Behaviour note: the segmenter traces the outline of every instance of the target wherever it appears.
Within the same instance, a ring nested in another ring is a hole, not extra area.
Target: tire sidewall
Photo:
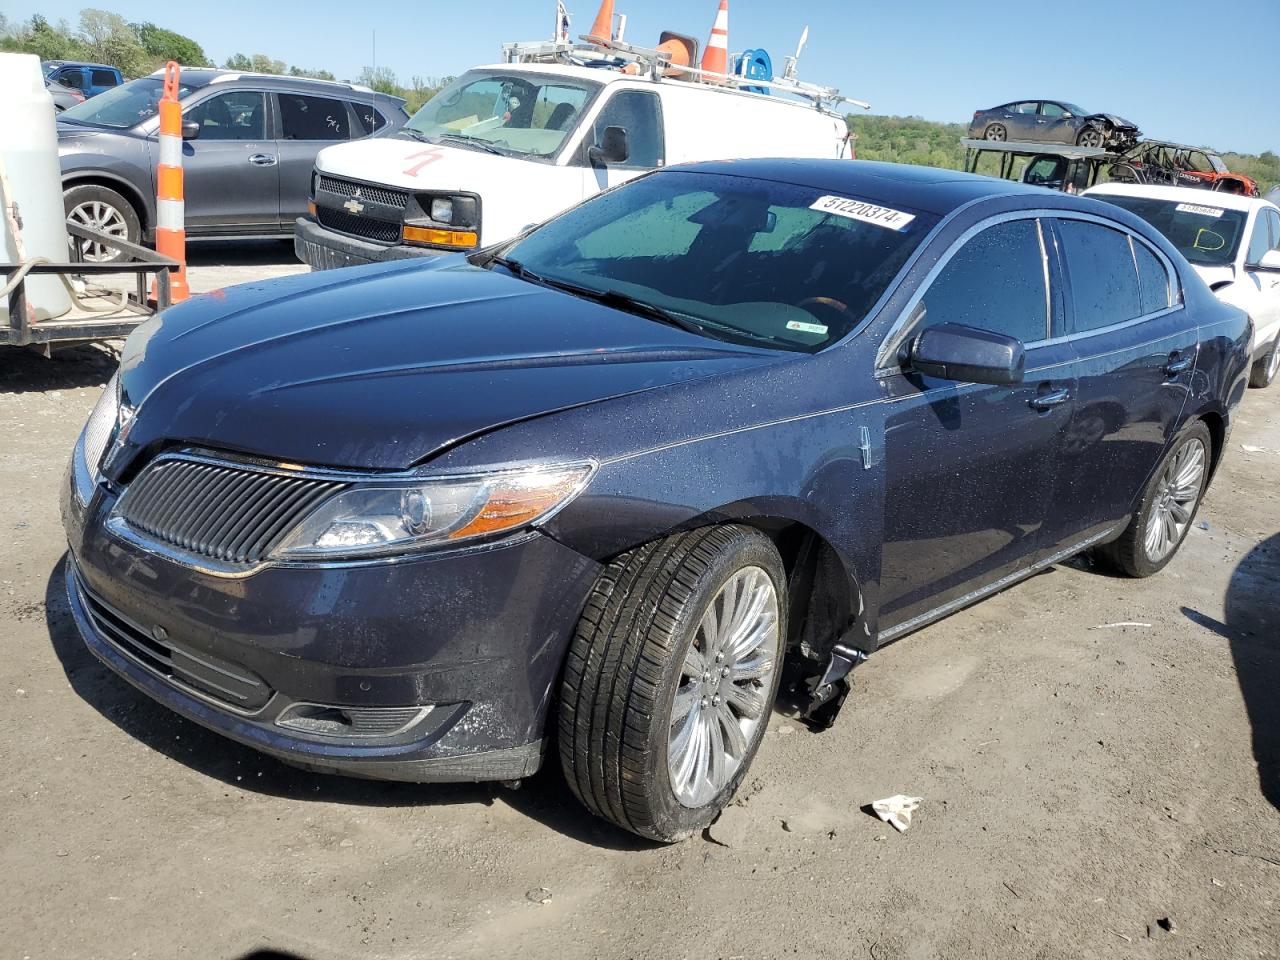
[[[644,780],[654,818],[652,826],[657,838],[668,841],[681,840],[707,827],[733,796],[742,782],[767,731],[778,688],[786,642],[787,606],[786,576],[777,550],[766,536],[748,528],[739,528],[743,535],[730,549],[723,551],[703,573],[695,590],[678,617],[680,640],[673,647],[657,697],[660,709],[655,712],[655,721],[647,732],[646,752],[650,761]],[[765,715],[749,742],[745,759],[728,783],[712,801],[700,808],[689,808],[679,802],[672,788],[668,769],[669,719],[681,676],[681,667],[702,616],[723,585],[738,571],[749,566],[761,567],[772,580],[777,597],[779,616],[779,654],[771,674],[765,702]]]
[[[1132,559],[1138,576],[1148,576],[1160,571],[1176,557],[1194,524],[1207,487],[1212,466],[1213,447],[1210,433],[1203,421],[1197,420],[1187,427],[1170,447],[1154,472],[1144,492],[1141,507],[1137,515],[1137,534],[1134,540],[1134,555]],[[1154,562],[1148,557],[1145,546],[1145,535],[1155,504],[1157,491],[1162,477],[1170,462],[1188,442],[1197,438],[1204,445],[1206,460],[1198,495],[1185,529],[1174,548],[1160,561]]]
[[[1006,142],[1008,138],[1007,128],[1003,124],[993,123],[988,126],[984,132],[984,139],[990,142]],[[1001,130],[1003,135],[998,137],[991,136],[992,132],[997,129]]]
[[[85,202],[96,201],[108,204],[119,212],[126,225],[128,233],[126,239],[133,244],[141,243],[142,224],[137,211],[131,202],[123,195],[114,189],[96,184],[77,184],[64,189],[64,214],[69,215],[74,208]]]

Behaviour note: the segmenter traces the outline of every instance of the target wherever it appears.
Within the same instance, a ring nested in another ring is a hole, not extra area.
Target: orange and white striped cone
[[[701,64],[701,69],[706,72],[728,77],[728,0],[720,0],[719,8]]]
[[[184,193],[182,160],[183,150],[181,105],[178,99],[180,67],[174,60],[166,63],[163,94],[159,104],[159,162],[157,168],[157,193],[155,243],[157,252],[178,261],[180,269],[170,274],[170,294],[172,302],[179,302],[190,297],[186,274]],[[157,283],[153,279],[150,298],[157,300]]]
[[[601,6],[598,12],[590,32],[586,36],[591,40],[602,43],[610,42],[613,38],[614,0],[602,0]]]

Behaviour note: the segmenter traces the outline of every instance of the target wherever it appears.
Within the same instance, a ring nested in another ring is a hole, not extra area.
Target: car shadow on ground
[[[549,748],[542,770],[515,790],[495,784],[421,784],[368,780],[308,772],[288,765],[214,733],[175,714],[132,687],[95,658],[84,645],[72,617],[64,588],[63,560],[54,567],[45,589],[46,622],[51,644],[75,693],[123,732],[161,754],[234,789],[296,800],[378,807],[451,805],[482,807],[500,803],[572,839],[588,845],[615,850],[643,850],[659,846],[619,830],[590,815],[576,802],[563,778],[554,745]]]
[[[101,387],[108,381],[118,366],[118,343],[94,343],[56,350],[49,359],[29,349],[14,347],[0,348],[0,393],[25,393],[64,389]]]
[[[295,265],[299,262],[294,252],[293,239],[289,239],[189,241],[186,248],[187,267],[249,266],[262,265]]]
[[[1228,640],[1252,734],[1252,745],[1262,793],[1273,806],[1280,810],[1280,646],[1280,533],[1257,545],[1245,556],[1233,571],[1224,600],[1225,623],[1187,606],[1181,610],[1187,618]]]

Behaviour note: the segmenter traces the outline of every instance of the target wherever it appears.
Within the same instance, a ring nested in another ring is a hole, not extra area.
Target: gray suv
[[[312,171],[318,150],[334,143],[398,130],[407,119],[403,100],[350,84],[218,70],[182,70],[179,95],[183,106],[183,156],[187,236],[194,238],[292,237],[294,220],[306,214]],[[59,155],[67,216],[75,222],[135,242],[151,242],[155,223],[155,170],[159,154],[157,105],[164,85],[160,73],[116,87],[58,115]],[[99,246],[86,251],[87,259],[111,260],[111,249]]]

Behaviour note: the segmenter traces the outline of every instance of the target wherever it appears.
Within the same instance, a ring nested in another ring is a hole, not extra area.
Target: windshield
[[[1098,198],[1125,208],[1145,220],[1162,233],[1183,255],[1190,263],[1205,266],[1229,266],[1234,262],[1243,235],[1247,212],[1213,206],[1211,196],[1206,196],[1206,203],[1193,203],[1139,196],[1097,194]]]
[[[557,152],[577,123],[585,107],[600,89],[600,84],[568,78],[533,74],[471,71],[464,75],[438,93],[411,118],[406,127],[421,139],[453,144],[471,140],[478,148],[534,158],[549,158]]]
[[[44,64],[43,73],[45,79],[49,78],[60,68],[61,64],[54,63],[52,64]]]
[[[1063,103],[1063,105],[1069,112],[1078,117],[1086,116],[1090,113],[1083,108],[1075,104],[1069,103]]]
[[[604,296],[613,305],[665,312],[684,326],[710,338],[813,353],[843,337],[862,321],[937,219],[929,214],[891,209],[857,197],[830,195],[819,189],[734,176],[671,171],[654,174],[602,195],[558,217],[501,252],[507,268]]]
[[[67,120],[84,124],[123,129],[130,128],[156,115],[158,111],[158,103],[163,91],[163,79],[155,77],[146,77],[115,87],[89,99],[58,114],[58,121]],[[200,85],[184,83],[179,88],[179,99],[184,98]]]

